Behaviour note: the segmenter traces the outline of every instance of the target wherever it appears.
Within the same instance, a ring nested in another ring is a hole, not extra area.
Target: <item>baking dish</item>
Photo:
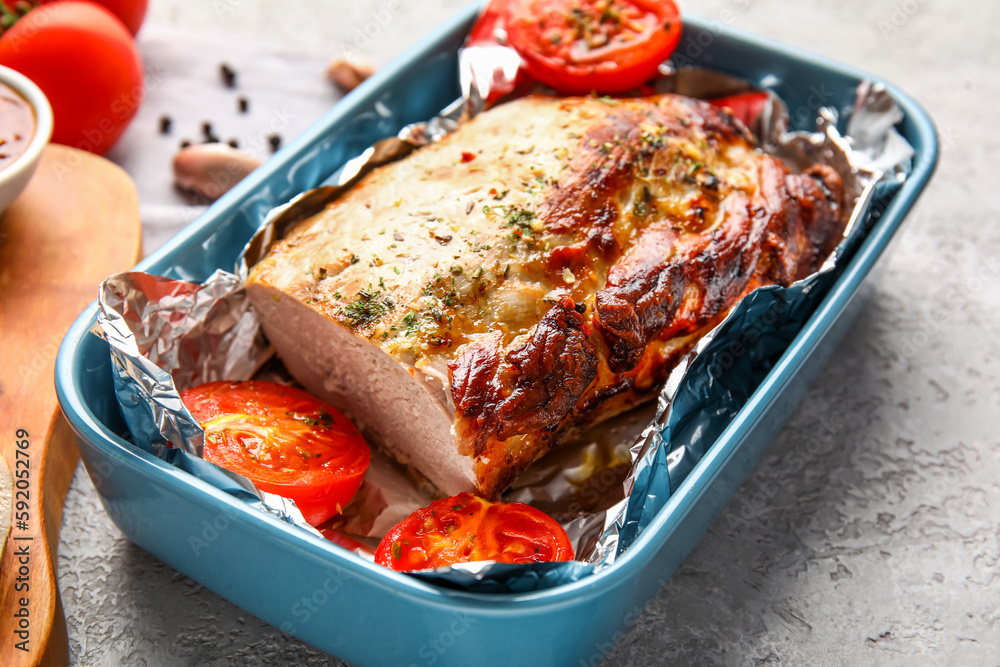
[[[795,340],[744,407],[639,538],[611,567],[577,582],[533,593],[500,596],[449,591],[373,565],[338,547],[250,508],[239,500],[128,444],[114,391],[107,345],[87,333],[96,316],[95,305],[83,313],[68,333],[57,360],[56,383],[62,407],[79,438],[84,461],[110,517],[131,540],[200,583],[283,630],[355,664],[595,664],[673,572],[730,497],[794,407],[862,305],[866,279],[930,177],[937,161],[937,142],[932,123],[920,107],[890,85],[889,89],[906,116],[898,129],[916,150],[914,169]],[[298,139],[235,188],[183,232],[139,265],[141,270],[200,282],[219,267],[229,268],[266,211],[328,178],[310,158],[323,151],[327,162],[343,162],[404,124],[430,118],[458,96],[456,52],[476,12],[473,6],[360,87]],[[848,111],[858,82],[869,75],[699,19],[688,17],[680,53],[699,65],[727,72],[770,87],[795,111],[821,104]]]

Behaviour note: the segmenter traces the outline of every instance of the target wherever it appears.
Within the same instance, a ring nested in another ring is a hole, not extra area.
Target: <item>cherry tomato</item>
[[[376,552],[375,562],[398,571],[410,571],[433,568],[464,562],[488,560],[507,563],[523,563],[573,560],[574,553],[566,532],[555,520],[533,507],[520,503],[490,502],[466,493],[446,499],[436,501],[429,506],[418,510],[392,528],[381,541]]]
[[[26,75],[40,87],[50,101],[54,114],[53,141],[100,154],[105,153],[120,137],[136,113],[143,97],[143,70],[141,60],[132,38],[122,23],[105,8],[90,2],[75,0],[62,0],[33,9],[0,36],[0,63]]]
[[[249,478],[261,490],[292,499],[310,524],[319,525],[341,511],[357,492],[369,463],[370,453],[369,447],[352,422],[333,407],[302,390],[275,383],[258,381],[234,382],[209,382],[181,393],[182,400],[205,431],[204,455],[207,460]]]
[[[768,99],[768,93],[755,91],[709,100],[711,104],[721,108],[726,108],[746,126],[750,127],[763,110]]]
[[[509,41],[522,57],[529,72],[543,82],[562,92],[580,94],[591,92],[612,93],[625,91],[643,84],[656,74],[658,66],[675,50],[682,34],[682,22],[676,5],[670,0],[509,0],[506,25]]]
[[[116,16],[125,26],[134,37],[137,34],[144,20],[147,10],[148,0],[89,0],[103,6]],[[41,0],[39,4],[49,4],[57,0]]]

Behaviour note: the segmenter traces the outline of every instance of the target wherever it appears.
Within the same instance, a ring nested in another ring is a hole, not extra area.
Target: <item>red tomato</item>
[[[566,532],[555,520],[533,507],[520,503],[492,503],[467,493],[435,502],[415,512],[392,528],[381,541],[376,553],[375,562],[398,571],[409,571],[433,568],[464,562],[488,560],[507,563],[523,563],[573,560],[574,553]]]
[[[466,47],[483,44],[497,44],[495,33],[496,29],[505,30],[506,22],[507,8],[512,0],[492,0],[485,8],[479,16],[466,39],[464,46]]]
[[[476,62],[488,64],[492,71],[479,70],[476,75],[477,80],[483,76],[490,76],[489,89],[486,104],[489,108],[501,98],[523,87],[526,94],[536,82],[523,65],[523,59],[505,41],[502,45],[498,39],[506,33],[507,7],[511,0],[492,0],[484,9],[470,30],[463,47],[467,49],[471,47],[479,47],[495,50],[487,55],[469,55]],[[512,79],[508,76],[512,55],[517,64],[516,73]]]
[[[89,0],[103,6],[116,16],[125,26],[134,37],[137,34],[143,22],[147,10],[148,0]],[[49,4],[57,0],[40,0],[39,4]]]
[[[320,528],[319,531],[326,539],[348,550],[373,557],[374,553],[370,547],[357,539],[348,535],[329,528]]]
[[[625,91],[643,84],[656,74],[658,66],[674,51],[681,37],[682,25],[678,9],[671,0],[510,0],[508,7],[507,32],[510,43],[518,52],[532,75],[561,92],[579,94],[591,92],[610,93]]]
[[[0,63],[26,75],[40,87],[50,101],[54,114],[53,141],[100,154],[105,153],[120,137],[136,113],[143,97],[143,70],[141,60],[132,38],[122,23],[106,9],[90,2],[74,0],[61,0],[32,10],[0,36]]]
[[[769,95],[765,92],[748,92],[735,95],[709,100],[712,105],[727,109],[746,126],[750,127],[763,110]]]
[[[352,422],[333,407],[302,390],[275,383],[258,381],[234,382],[221,381],[204,384],[184,391],[180,397],[205,430],[204,456],[207,460],[249,478],[261,490],[294,500],[306,520],[313,525],[319,525],[341,511],[357,492],[369,463],[370,453],[369,447]]]

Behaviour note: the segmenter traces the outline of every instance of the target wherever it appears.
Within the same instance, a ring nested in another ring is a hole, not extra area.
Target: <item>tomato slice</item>
[[[328,540],[348,550],[373,557],[374,553],[369,546],[351,536],[332,529],[328,527],[319,528],[319,532]]]
[[[496,30],[506,30],[506,19],[509,5],[512,0],[492,0],[480,14],[467,36],[464,47],[480,45],[497,45]]]
[[[490,502],[467,493],[435,502],[415,512],[392,528],[381,541],[376,552],[375,562],[398,571],[410,571],[440,567],[457,563],[488,560],[506,563],[528,563],[572,560],[574,556],[572,546],[565,531],[555,520],[533,507],[520,503]]]
[[[763,110],[768,100],[768,92],[755,91],[709,100],[712,105],[727,109],[746,126],[750,127]]]
[[[330,405],[299,389],[271,382],[255,381],[235,382],[219,381],[205,384],[185,390],[181,395],[182,400],[205,431],[204,455],[207,460],[249,478],[261,490],[294,500],[306,521],[313,525],[319,525],[341,511],[355,495],[369,464],[370,448],[352,422]]]
[[[681,37],[682,25],[678,9],[671,0],[509,0],[506,26],[509,42],[520,54],[529,72],[543,82],[562,92],[576,94],[622,92],[641,85],[654,76],[658,67],[675,49]]]

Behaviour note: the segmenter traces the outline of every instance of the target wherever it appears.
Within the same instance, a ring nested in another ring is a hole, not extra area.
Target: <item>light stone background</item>
[[[1000,152],[997,115],[1000,97],[1000,3],[984,0],[955,3],[941,0],[686,0],[684,9],[881,74],[915,96],[938,121],[943,147],[939,173],[910,219],[878,283],[874,297],[777,440],[686,562],[607,657],[604,665],[695,664],[744,665],[859,664],[898,665],[1000,665],[1000,380],[998,374],[1000,239],[996,168],[988,161]],[[342,665],[252,617],[130,544],[108,520],[86,475],[79,471],[68,499],[60,545],[59,574],[74,662],[81,665]],[[245,49],[283,52],[298,63],[320,68],[328,55],[352,46],[356,28],[371,25],[390,2],[295,0],[154,0],[141,42],[144,54],[162,47],[166,28],[239,39]],[[405,0],[361,50],[384,63],[462,5],[461,0]],[[143,211],[152,245],[197,211],[166,215],[178,202],[166,186],[142,178]],[[319,86],[306,84],[296,93],[318,108],[336,98]],[[112,154],[138,177],[151,173],[122,148]]]

